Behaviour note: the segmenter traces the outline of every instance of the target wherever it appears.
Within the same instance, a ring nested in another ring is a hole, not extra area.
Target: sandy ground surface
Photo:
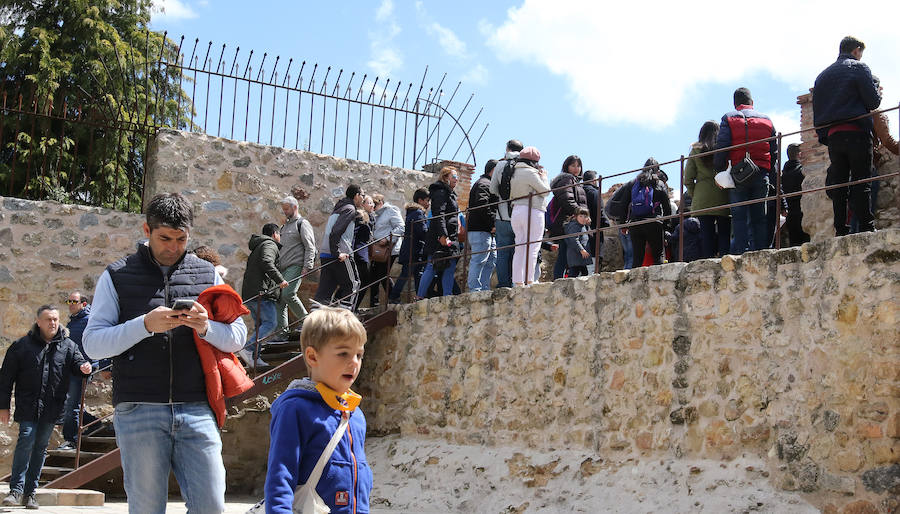
[[[455,512],[478,513],[567,513],[571,512],[652,513],[685,513],[689,512],[724,513],[764,512],[773,513],[815,513],[820,512],[799,495],[776,489],[766,476],[766,464],[761,458],[747,456],[724,462],[707,460],[671,459],[609,463],[608,456],[574,451],[539,452],[520,448],[461,446],[426,440],[402,440],[395,436],[366,439],[367,457],[374,472],[373,513],[435,513]]]
[[[799,495],[777,489],[767,477],[765,462],[759,457],[748,455],[729,461],[666,458],[651,460],[611,462],[613,456],[566,450],[544,452],[516,447],[490,447],[462,446],[427,440],[402,440],[397,436],[367,439],[367,456],[374,473],[375,487],[371,497],[373,514],[446,513],[451,512],[508,514],[589,512],[594,513],[749,513],[753,512],[802,514],[820,512]],[[65,514],[82,512],[120,514],[128,513],[124,499],[112,498],[103,507],[41,507],[38,512]],[[246,496],[228,496],[226,514],[244,514],[257,500]],[[183,502],[173,497],[166,508],[169,513],[186,513]],[[0,507],[0,512],[25,512],[23,507]]]

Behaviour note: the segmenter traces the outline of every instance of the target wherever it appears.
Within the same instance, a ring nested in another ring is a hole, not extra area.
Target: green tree
[[[140,210],[146,148],[155,126],[175,126],[180,111],[187,111],[189,104],[179,84],[184,80],[176,69],[159,62],[178,62],[176,43],[149,29],[151,0],[0,0],[0,98],[7,109],[0,112],[0,194],[104,205],[123,210]]]

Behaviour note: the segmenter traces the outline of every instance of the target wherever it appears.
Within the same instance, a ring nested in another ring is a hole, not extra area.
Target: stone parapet
[[[900,326],[897,321],[900,292],[900,230],[835,238],[781,251],[769,250],[712,260],[671,264],[536,285],[427,300],[398,308],[398,326],[381,332],[369,343],[360,384],[372,434],[399,433],[402,439],[426,439],[459,445],[492,446],[514,445],[545,452],[563,449],[585,451],[616,462],[663,457],[731,460],[748,453],[768,460],[768,479],[783,490],[807,494],[815,506],[861,500],[879,503],[897,492],[900,444]]]

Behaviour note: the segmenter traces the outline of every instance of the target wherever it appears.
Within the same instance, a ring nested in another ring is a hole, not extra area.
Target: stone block
[[[861,451],[857,448],[851,448],[837,453],[834,458],[835,463],[840,471],[849,472],[855,472],[861,469],[865,460]]]
[[[880,438],[884,436],[881,425],[874,423],[860,423],[857,428],[857,434],[861,437],[873,439]]]
[[[895,463],[891,465],[868,470],[862,474],[862,481],[867,490],[880,494],[887,491],[891,494],[897,495],[900,494],[900,464]]]
[[[826,472],[821,472],[818,477],[818,486],[822,489],[844,495],[852,495],[855,493],[856,481],[851,477],[834,475]]]
[[[880,514],[878,508],[869,501],[859,500],[844,506],[840,512],[843,514]]]

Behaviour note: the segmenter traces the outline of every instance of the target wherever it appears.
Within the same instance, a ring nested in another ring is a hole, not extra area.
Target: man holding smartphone
[[[121,452],[124,481],[130,512],[163,513],[166,509],[169,472],[174,471],[189,512],[224,512],[225,472],[221,455],[221,441],[214,414],[208,404],[203,371],[193,338],[194,333],[225,353],[240,350],[246,337],[246,327],[240,317],[230,324],[211,321],[202,305],[193,300],[189,309],[173,309],[176,299],[196,299],[204,289],[224,283],[211,264],[185,251],[194,216],[189,202],[178,193],[162,193],[152,198],[147,206],[143,230],[149,241],[138,245],[137,252],[109,265],[98,280],[90,319],[83,336],[84,350],[94,358],[112,357],[114,420],[117,442]]]

